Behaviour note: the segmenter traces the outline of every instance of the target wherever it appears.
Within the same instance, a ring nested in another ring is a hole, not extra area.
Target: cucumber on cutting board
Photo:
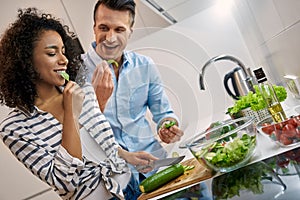
[[[183,174],[184,174],[184,166],[179,163],[178,163],[162,170],[157,173],[150,176],[141,182],[139,186],[140,190],[144,193],[148,193],[156,189],[174,179],[178,177]]]

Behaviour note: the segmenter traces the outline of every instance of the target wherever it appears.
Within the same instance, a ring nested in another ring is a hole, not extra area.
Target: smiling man
[[[94,30],[95,40],[86,54],[82,57],[88,69],[87,80],[92,83],[96,92],[99,105],[104,114],[110,123],[117,141],[123,148],[131,152],[140,151],[146,151],[159,158],[167,157],[167,153],[158,140],[152,131],[149,123],[146,118],[146,112],[148,108],[153,116],[153,120],[157,125],[157,133],[161,140],[166,143],[171,143],[179,141],[184,132],[179,127],[178,118],[174,113],[164,90],[160,75],[155,64],[149,57],[125,50],[128,41],[133,31],[133,27],[135,15],[135,2],[132,0],[99,0],[96,4],[94,10]],[[138,173],[132,168],[140,181],[152,173],[143,174]],[[172,122],[173,126],[166,128],[164,125]],[[112,62],[108,63],[107,60],[115,60],[118,64]],[[139,156],[137,159],[146,159]]]

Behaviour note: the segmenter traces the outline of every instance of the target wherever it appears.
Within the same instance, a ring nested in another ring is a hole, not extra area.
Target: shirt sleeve
[[[153,121],[157,123],[157,129],[159,128],[158,126],[164,118],[174,118],[179,124],[179,120],[178,118],[175,114],[171,106],[171,104],[166,93],[164,89],[162,79],[161,81],[161,76],[154,62],[149,58],[148,60],[150,81],[149,88],[149,95],[148,93],[149,98],[148,102],[150,110],[153,116]]]
[[[72,157],[63,146],[59,146],[59,148],[54,159],[54,165],[57,170],[56,176],[60,179],[62,180],[64,179],[68,182],[72,181],[75,173],[76,175],[76,171],[80,171],[82,170],[84,166],[83,161],[82,161],[77,158]]]

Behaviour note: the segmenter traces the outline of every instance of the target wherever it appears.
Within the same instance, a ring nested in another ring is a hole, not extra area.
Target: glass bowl
[[[276,142],[279,146],[284,147],[288,147],[297,145],[300,141],[300,115],[296,115],[298,116],[293,116],[286,120],[278,123],[274,123],[271,117],[268,117],[264,119],[257,124],[257,128],[259,132],[265,136],[269,137],[272,140]]]
[[[191,139],[189,139],[189,143],[184,143],[189,149],[194,156],[201,164],[203,163],[212,169],[216,171],[224,172],[228,172],[234,170],[243,166],[249,161],[253,154],[256,146],[256,128],[253,117],[244,117],[233,120],[227,120],[219,124],[220,125],[202,132]]]

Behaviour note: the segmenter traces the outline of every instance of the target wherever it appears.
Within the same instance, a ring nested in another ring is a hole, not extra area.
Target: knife
[[[185,156],[178,156],[180,157],[175,157],[162,159],[153,161],[150,161],[148,165],[139,165],[135,167],[138,172],[139,170],[139,172],[147,168],[157,169],[164,166],[170,166],[176,164],[180,162],[184,159]]]

